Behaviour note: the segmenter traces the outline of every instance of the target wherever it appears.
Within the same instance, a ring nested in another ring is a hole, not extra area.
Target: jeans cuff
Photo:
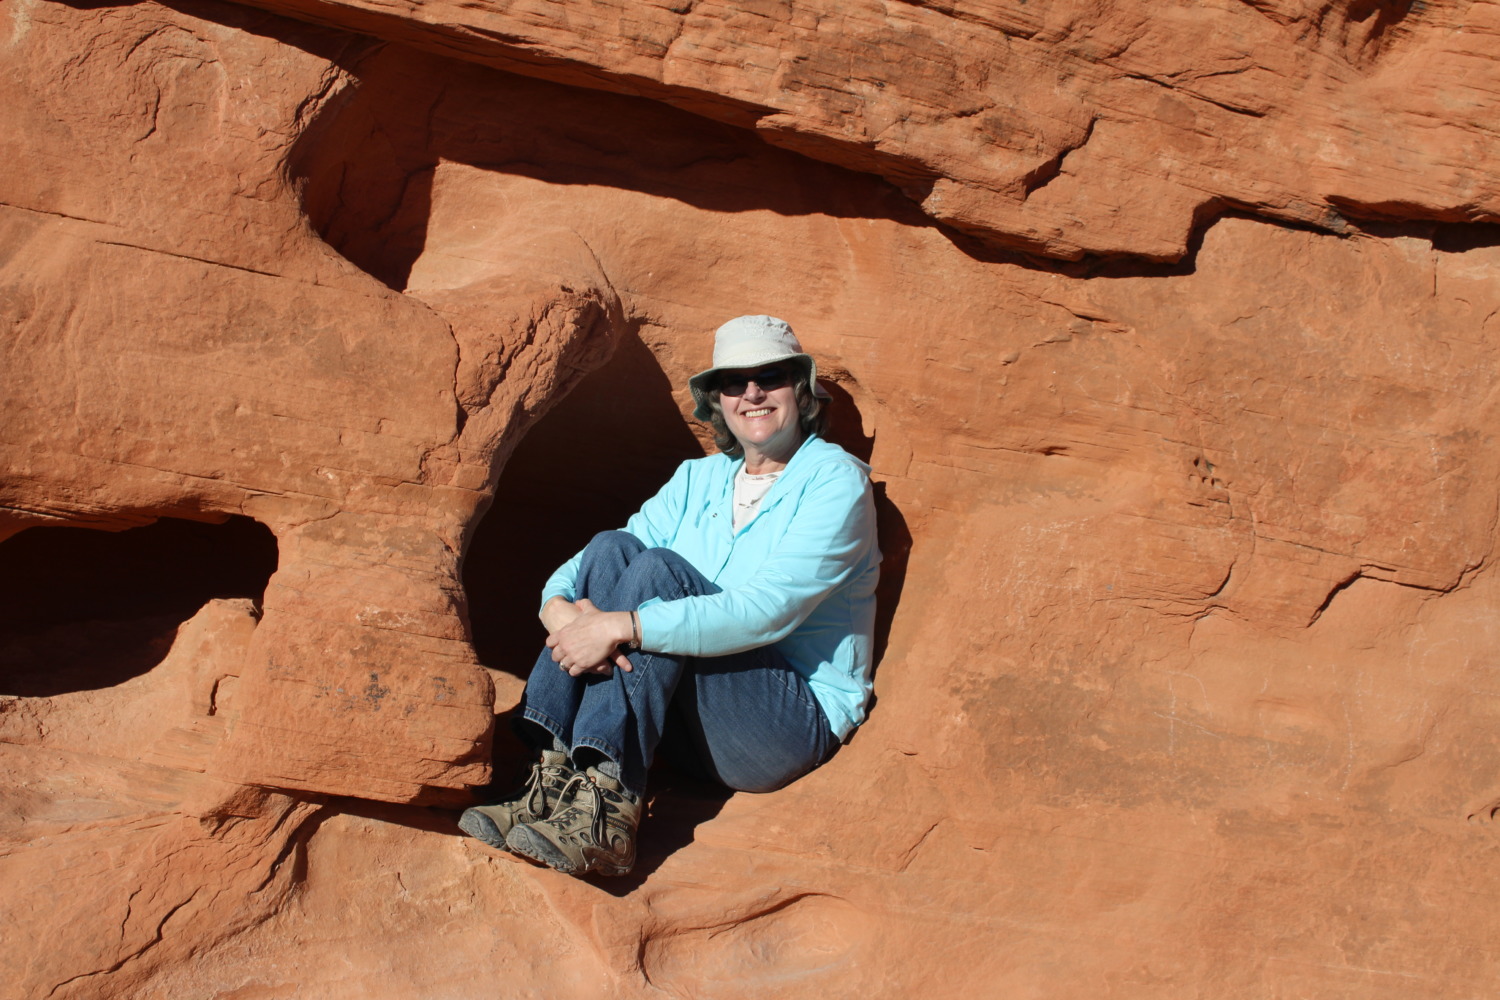
[[[591,737],[585,737],[576,741],[571,749],[576,755],[576,750],[581,747],[586,747],[597,751],[623,767],[624,763],[623,754],[615,747],[606,741]]]
[[[544,729],[557,741],[563,740],[564,734],[564,727],[545,714],[531,707],[526,707],[522,713],[522,718]]]

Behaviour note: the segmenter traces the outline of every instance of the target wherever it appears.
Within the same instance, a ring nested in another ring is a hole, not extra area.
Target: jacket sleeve
[[[874,508],[868,478],[863,469],[851,462],[834,462],[820,469],[796,500],[797,507],[784,534],[771,540],[772,548],[749,582],[715,594],[647,604],[639,610],[644,645],[654,651],[697,656],[718,656],[768,645],[789,636],[829,594],[846,582],[868,562],[876,538]]]
[[[671,546],[677,526],[681,521],[692,470],[692,462],[683,462],[657,494],[645,503],[641,509],[629,519],[624,530],[640,539],[649,548]],[[576,600],[575,586],[582,555],[582,549],[552,574],[544,585],[541,602],[542,607],[554,596],[561,596],[570,601]]]

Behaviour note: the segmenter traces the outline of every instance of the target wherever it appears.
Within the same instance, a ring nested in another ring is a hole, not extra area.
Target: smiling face
[[[753,369],[728,369],[718,374],[719,400],[726,426],[745,452],[747,469],[769,471],[784,466],[803,441],[799,411],[792,379],[796,372],[785,364]],[[768,391],[761,383],[761,377],[776,387]]]

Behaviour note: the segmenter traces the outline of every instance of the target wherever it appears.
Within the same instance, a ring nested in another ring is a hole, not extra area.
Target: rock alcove
[[[66,692],[110,688],[149,670],[165,655],[179,627],[213,599],[241,598],[258,608],[277,559],[276,539],[266,527],[246,517],[232,517],[218,524],[164,517],[144,527],[114,532],[69,527],[33,528],[0,542],[0,634],[6,638],[0,657],[0,695],[46,698]]]
[[[569,204],[568,190],[618,190],[638,207],[672,202],[711,213],[896,219],[926,225],[893,188],[868,177],[813,163],[772,148],[744,131],[639,98],[589,91],[458,63],[399,46],[384,46],[344,59],[357,82],[327,104],[299,141],[291,160],[311,224],[339,252],[386,285],[430,303],[453,322],[464,368],[486,386],[513,362],[517,346],[500,340],[500,324],[481,310],[498,296],[497,278],[556,285],[560,297],[592,293],[603,301],[565,318],[594,372],[560,385],[534,412],[535,425],[514,420],[494,446],[494,501],[465,548],[463,576],[473,639],[482,663],[523,675],[543,635],[535,619],[536,594],[549,571],[601,529],[620,525],[669,476],[676,463],[712,447],[703,428],[685,422],[680,408],[686,373],[707,362],[708,337],[653,328],[652,310],[627,291],[628,308],[589,246],[601,219],[585,204]],[[834,368],[835,438],[868,460],[870,451],[850,372]],[[890,550],[904,550],[900,513],[883,501]],[[544,227],[524,207],[539,183],[549,192]],[[475,392],[461,398],[467,418],[495,409],[492,400]],[[892,562],[884,602],[893,608],[901,576]],[[744,297],[745,310],[772,310],[774,296]],[[645,148],[626,141],[633,134],[653,137]],[[583,251],[594,268],[571,260]]]

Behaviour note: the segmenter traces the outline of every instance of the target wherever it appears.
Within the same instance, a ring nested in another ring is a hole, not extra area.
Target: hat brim
[[[780,353],[752,359],[745,359],[748,363],[717,366],[700,372],[689,379],[689,387],[695,403],[693,414],[696,419],[707,421],[711,418],[711,409],[709,405],[709,393],[713,387],[717,374],[724,370],[736,370],[761,367],[791,361],[803,369],[803,380],[815,395],[820,395],[816,379],[817,375],[815,359],[805,353]]]

